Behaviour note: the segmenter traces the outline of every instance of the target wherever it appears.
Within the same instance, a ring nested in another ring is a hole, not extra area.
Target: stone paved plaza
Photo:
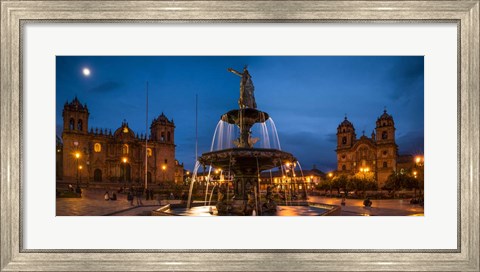
[[[372,200],[372,207],[367,208],[363,206],[363,199],[346,199],[346,206],[341,206],[342,210],[341,216],[414,216],[424,216],[424,208],[419,205],[411,205],[409,199],[394,199]],[[341,205],[341,199],[339,198],[322,197],[316,196],[310,196],[308,201],[334,205]]]
[[[132,216],[149,215],[151,211],[159,208],[169,202],[165,200],[160,203],[156,200],[148,200],[142,199],[142,206],[138,205],[136,198],[132,207],[125,194],[117,194],[118,201],[108,201],[104,200],[104,196],[105,190],[95,189],[84,189],[82,198],[56,198],[56,216],[101,216],[105,215],[122,216]],[[378,200],[372,200],[372,207],[368,208],[364,207],[362,199],[346,199],[346,206],[341,206],[342,211],[341,216],[424,216],[424,208],[418,205],[411,205],[408,199]],[[309,202],[322,203],[332,205],[341,205],[341,199],[315,196],[309,196]],[[173,202],[179,202],[179,200],[174,200]]]
[[[154,210],[160,207],[158,201],[141,199],[144,206],[141,210],[137,205],[136,197],[133,202],[133,207],[127,199],[127,194],[117,194],[117,201],[108,201],[104,200],[104,195],[106,191],[98,189],[96,190],[83,189],[83,194],[82,198],[56,198],[56,216],[90,216],[113,215],[137,215],[143,212],[143,210],[148,209]],[[111,196],[113,191],[109,191]]]

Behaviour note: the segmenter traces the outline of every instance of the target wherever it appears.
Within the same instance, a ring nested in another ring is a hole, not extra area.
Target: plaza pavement
[[[132,207],[125,194],[117,194],[117,201],[105,201],[104,196],[105,190],[83,189],[83,198],[56,198],[56,216],[101,216],[105,215],[120,216],[131,216],[148,215],[150,211],[158,209],[170,201],[163,201],[159,204],[157,200],[148,200],[142,199],[143,206],[137,206],[136,198]],[[341,199],[337,198],[314,196],[309,196],[309,201],[312,202],[341,206],[342,211],[341,216],[405,216],[407,215],[424,216],[424,208],[418,205],[414,205],[410,204],[409,199],[404,199],[372,200],[372,207],[368,208],[363,206],[363,199],[347,199],[345,207],[341,205]]]
[[[410,204],[410,199],[392,199],[372,200],[372,207],[367,208],[363,206],[363,199],[346,199],[346,206],[341,206],[341,200],[340,198],[336,198],[316,196],[309,196],[309,201],[313,202],[340,206],[342,210],[341,215],[344,216],[424,216],[424,208],[419,205],[414,205]]]
[[[104,200],[105,190],[96,189],[83,189],[82,198],[56,198],[56,216],[91,216],[114,215],[143,215],[146,208],[147,209],[154,210],[160,207],[158,201],[154,200],[146,200],[143,197],[142,201],[144,206],[136,206],[137,202],[135,197],[132,206],[128,200],[126,194],[117,194],[117,201],[108,201]],[[113,191],[110,191],[110,196],[112,195]]]

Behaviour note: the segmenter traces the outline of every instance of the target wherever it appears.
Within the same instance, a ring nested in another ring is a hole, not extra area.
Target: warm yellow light
[[[284,179],[287,177],[284,175],[283,178]]]
[[[286,165],[288,167],[290,167],[290,162],[287,162]]]
[[[369,168],[367,168],[366,167],[365,172],[368,172],[369,170]]]
[[[215,172],[217,175],[219,172],[218,168]]]
[[[417,163],[420,163],[421,161],[421,157],[419,156],[418,155],[415,159],[416,164]]]
[[[186,175],[189,175],[190,174],[188,170],[186,173]]]
[[[80,157],[80,153],[78,151],[76,154],[75,152],[75,157],[78,159]]]
[[[81,164],[79,167],[80,171],[83,167]]]
[[[416,177],[417,173],[415,170],[413,173]]]
[[[364,172],[364,168],[360,168],[360,172]]]
[[[311,179],[312,181],[314,177],[314,176],[312,174]]]
[[[127,162],[127,158],[123,158],[122,160],[124,164],[125,163]]]
[[[333,173],[329,173],[328,176],[331,177],[333,176]]]
[[[166,170],[166,166],[164,164],[162,167],[162,170]]]

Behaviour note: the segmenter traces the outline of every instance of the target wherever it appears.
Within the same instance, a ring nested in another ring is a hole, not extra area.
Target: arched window
[[[170,142],[171,135],[170,132],[167,132],[167,141]]]
[[[69,130],[74,130],[74,119],[72,118],[70,118],[69,125]]]
[[[124,144],[122,148],[122,154],[126,155],[127,154],[129,153],[129,146],[126,144]]]
[[[162,142],[165,141],[165,133],[163,132],[161,132],[161,139],[160,139]]]
[[[387,168],[388,167],[388,163],[387,162],[383,162],[383,168]]]
[[[152,156],[152,149],[151,148],[147,148],[147,156],[150,157]]]
[[[387,131],[383,131],[385,132],[382,132],[382,139],[387,139],[388,138],[388,134]]]
[[[346,144],[347,142],[347,138],[346,137],[342,137],[342,144]]]
[[[100,143],[95,143],[94,146],[94,151],[97,153],[101,152],[101,148],[102,150],[101,145]]]
[[[81,119],[79,119],[77,123],[77,130],[82,131],[83,129],[83,123]]]
[[[342,170],[345,171],[346,169],[346,165],[342,165]]]

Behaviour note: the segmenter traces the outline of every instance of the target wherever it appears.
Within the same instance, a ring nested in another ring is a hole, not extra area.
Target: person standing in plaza
[[[144,190],[137,190],[136,192],[137,206],[143,206],[142,199],[141,200],[142,196],[142,191]]]

